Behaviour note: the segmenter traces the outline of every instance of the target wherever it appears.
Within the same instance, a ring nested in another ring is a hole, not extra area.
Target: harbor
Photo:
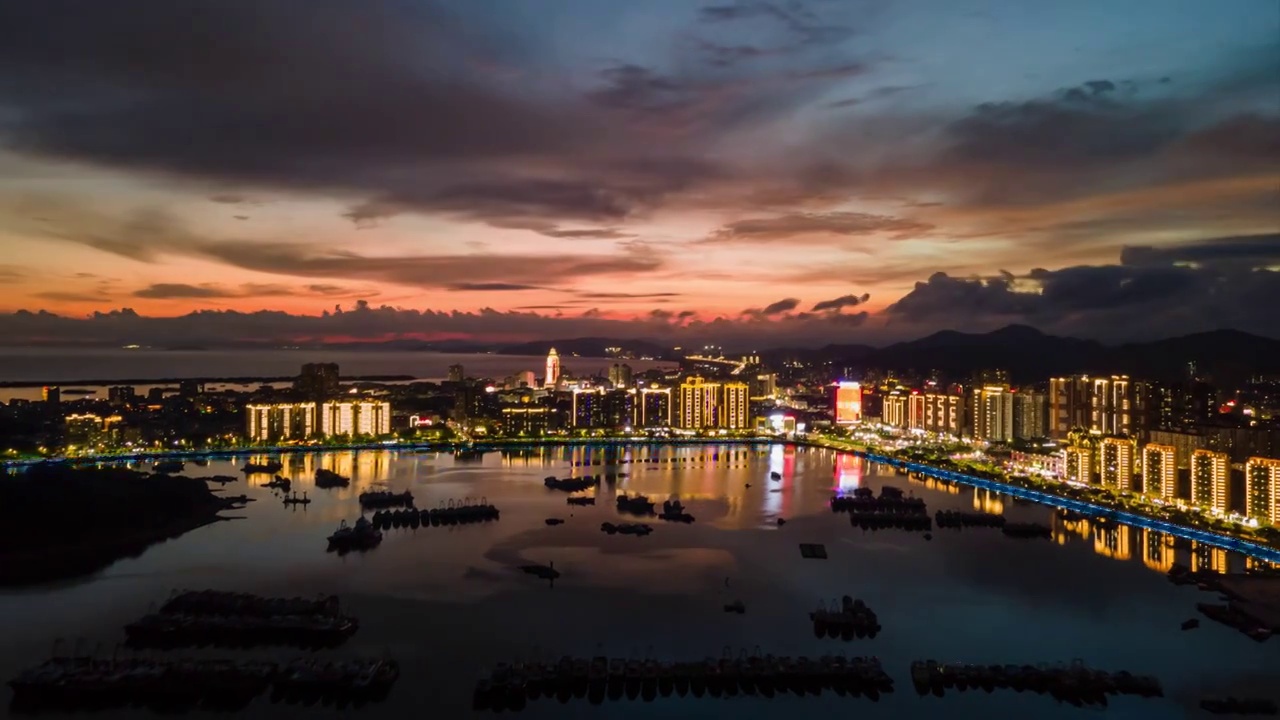
[[[1181,704],[1196,708],[1201,698],[1268,698],[1266,685],[1240,685],[1256,669],[1280,660],[1275,640],[1259,642],[1198,612],[1197,604],[1231,602],[1197,582],[1262,567],[1245,558],[1119,523],[1099,523],[963,486],[930,485],[868,461],[818,449],[717,446],[721,461],[640,462],[644,459],[711,455],[707,448],[639,446],[497,450],[460,461],[450,454],[370,452],[280,454],[278,471],[245,478],[239,467],[268,457],[186,464],[183,475],[238,478],[226,490],[250,501],[233,521],[216,523],[73,583],[0,596],[0,627],[12,641],[0,653],[0,674],[6,682],[47,658],[53,639],[83,637],[99,659],[230,659],[287,665],[301,655],[325,664],[380,658],[395,660],[401,675],[386,698],[358,710],[367,717],[399,717],[427,706],[449,717],[473,713],[476,685],[501,663],[527,666],[533,686],[543,688],[563,655],[590,663],[597,657],[639,662],[642,674],[632,701],[624,678],[616,701],[605,682],[602,708],[558,683],[531,700],[526,683],[522,716],[599,717],[617,711],[640,717],[719,712],[717,702],[732,702],[734,715],[759,719],[779,712],[860,714],[880,718],[1022,714],[1051,720],[1076,717],[1080,709],[1047,693],[951,689],[940,698],[911,691],[910,663],[921,658],[1029,665],[1079,657],[1090,667],[1159,678],[1167,697],[1107,694],[1109,707],[1132,716],[1176,716]],[[898,692],[881,692],[877,701],[831,687],[802,695],[769,683],[680,695],[676,664],[746,658],[877,657]],[[124,628],[152,614],[244,617],[349,616],[359,627],[337,646],[282,638],[166,644],[131,651]],[[1050,529],[1048,541],[1011,537],[994,528],[935,529],[930,543],[918,531],[855,529],[850,512],[831,512],[836,497],[869,497],[887,509],[914,497],[924,503],[923,513],[871,512],[879,517],[937,519],[937,513],[984,513]],[[270,684],[239,710],[249,718],[332,713],[320,697],[298,695],[295,709],[285,710],[289,695]],[[431,509],[448,511],[452,507],[494,507],[500,520],[430,524]],[[544,479],[601,474],[600,484],[572,494],[548,489]],[[305,511],[282,509],[280,491],[262,487],[277,475],[290,480],[289,494],[311,499]],[[412,499],[412,506],[362,507],[364,493]],[[350,480],[348,487],[318,488],[316,470],[323,468]],[[1174,562],[1193,573],[1190,586],[1168,582]],[[657,672],[651,702],[645,702],[644,661]],[[796,545],[821,546],[825,560],[804,560]],[[690,523],[662,519],[669,509],[697,518]],[[1194,697],[1179,699],[1171,689],[1193,684]],[[671,693],[663,695],[664,665],[671,667]],[[857,620],[844,624],[845,594]],[[1040,628],[1034,648],[1024,641],[1031,627]],[[1203,621],[1191,632],[1179,627],[1193,616]],[[441,662],[438,645],[456,648]]]

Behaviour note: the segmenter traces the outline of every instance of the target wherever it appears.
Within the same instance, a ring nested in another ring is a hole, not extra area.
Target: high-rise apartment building
[[[1063,449],[1064,459],[1064,479],[1070,482],[1082,484],[1092,484],[1092,451],[1089,447],[1070,446]]]
[[[750,402],[749,397],[749,387],[746,383],[730,382],[723,385],[722,409],[719,420],[719,427],[734,430],[744,430],[749,429]]]
[[[252,442],[271,442],[309,439],[317,433],[317,404],[313,402],[295,403],[251,404],[246,407],[246,437]]]
[[[1093,378],[1091,382],[1090,401],[1090,431],[1106,435],[1115,435],[1128,436],[1132,434],[1133,386],[1128,376],[1112,376],[1107,378]]]
[[[725,429],[744,430],[749,428],[749,388],[745,383],[733,382],[723,383],[709,382],[700,376],[692,376],[679,386],[678,428],[691,429],[721,428]]]
[[[614,388],[629,388],[633,383],[633,373],[632,369],[628,364],[622,363],[615,363],[610,366],[608,373],[608,379]]]
[[[1245,473],[1246,516],[1255,519],[1261,524],[1280,525],[1280,508],[1277,503],[1280,498],[1280,459],[1253,457],[1246,462]]]
[[[640,390],[634,406],[635,410],[634,426],[644,428],[658,428],[672,426],[672,388],[658,388],[648,387]]]
[[[684,381],[679,387],[678,419],[676,426],[685,429],[702,429],[718,426],[720,395],[721,387],[719,383],[709,382],[699,376],[693,376]]]
[[[956,437],[967,436],[971,429],[966,411],[966,399],[964,394],[933,392],[923,394],[923,408],[921,422],[921,427],[927,432],[950,435]]]
[[[357,400],[355,401],[329,401],[319,405],[319,420],[320,434],[325,437],[360,435],[384,435],[390,433],[390,405],[387,401]]]
[[[834,386],[834,420],[837,425],[850,425],[861,421],[862,415],[862,392],[860,383],[854,382],[841,381]]]
[[[1195,449],[1191,455],[1191,499],[1193,504],[1225,513],[1229,508],[1228,503],[1229,499],[1228,494],[1230,471],[1229,458],[1227,454],[1203,449]]]
[[[1088,428],[1090,424],[1090,394],[1091,386],[1086,376],[1070,376],[1050,379],[1049,404],[1049,437],[1058,440],[1065,439],[1072,430],[1079,428]]]
[[[572,394],[571,422],[574,428],[599,428],[605,426],[604,400],[604,392],[598,389],[575,389]]]
[[[990,442],[1007,442],[1013,440],[1013,393],[1007,385],[987,385],[973,390],[971,402],[972,414],[971,426],[974,440]]]
[[[1176,449],[1172,446],[1150,443],[1142,448],[1142,492],[1149,496],[1173,502],[1177,495],[1177,470]]]
[[[777,377],[775,373],[764,372],[756,373],[750,380],[750,398],[763,400],[776,398],[777,394]]]
[[[448,367],[448,381],[452,383],[462,383],[465,379],[465,374],[463,365],[459,364],[453,364]]]
[[[335,363],[309,363],[303,365],[300,373],[294,382],[294,390],[308,400],[319,402],[332,398],[339,393],[339,366]]]
[[[1048,424],[1049,403],[1047,394],[1030,390],[1023,390],[1013,394],[1013,435],[1016,440],[1028,440],[1049,437]]]
[[[1099,450],[1100,454],[1100,477],[1102,485],[1118,491],[1134,490],[1133,479],[1135,452],[1135,446],[1134,441],[1122,438],[1108,437],[1102,439]]]

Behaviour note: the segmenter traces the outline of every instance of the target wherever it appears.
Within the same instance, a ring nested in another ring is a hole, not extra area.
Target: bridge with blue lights
[[[1215,533],[1200,530],[1052,494],[913,462],[862,451],[849,451],[869,460],[929,476],[997,492],[1038,503],[1071,510],[1089,517],[1107,519],[1193,541],[1275,563],[1280,563],[1280,550]]]

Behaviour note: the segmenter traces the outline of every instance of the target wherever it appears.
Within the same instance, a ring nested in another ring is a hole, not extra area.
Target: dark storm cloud
[[[133,291],[132,297],[148,299],[214,299],[301,296],[344,296],[350,294],[348,290],[339,286],[322,284],[309,284],[302,290],[275,284],[246,283],[233,287],[210,284],[158,283]]]
[[[299,22],[300,5],[289,0],[199,0],[178,4],[161,0],[136,0],[128,13],[111,4],[70,0],[0,3],[0,105],[17,112],[0,113],[0,138],[21,152],[258,184],[394,195],[408,188],[432,187],[424,196],[460,202],[498,182],[448,170],[448,164],[560,151],[592,135],[569,107],[534,105],[478,76],[468,59],[517,53],[476,26],[460,30],[455,16],[426,2],[311,3]],[[552,191],[551,203],[573,202]],[[526,201],[541,202],[536,186]]]
[[[799,305],[800,300],[796,298],[787,298],[768,305],[759,312],[763,315],[770,316],[780,314],[793,310]]]
[[[1280,266],[1280,232],[1266,235],[1222,238],[1199,242],[1160,247],[1142,246],[1125,247],[1121,253],[1121,264],[1126,265],[1171,265],[1178,262],[1211,264],[1230,263],[1247,263],[1252,268],[1271,266]]]
[[[1155,105],[1114,99],[1111,92],[1115,86],[1110,81],[1094,81],[1081,87],[1065,89],[1053,97],[1022,102],[994,102],[981,105],[969,116],[955,122],[947,129],[953,141],[952,153],[959,159],[998,163],[1074,166],[1099,162],[1114,163],[1149,156],[1179,136],[1179,118],[1170,116]]]
[[[1280,305],[1280,271],[1273,269],[1276,250],[1268,243],[1277,236],[1206,241],[1164,251],[1145,248],[1126,248],[1124,264],[1069,267],[1057,270],[1035,269],[1023,276],[955,277],[937,272],[883,312],[889,319],[920,325],[942,322],[955,325],[990,327],[1019,321],[1059,333],[1101,338],[1160,337],[1227,326],[1270,336],[1280,335],[1280,319],[1272,309]]]
[[[847,307],[853,307],[866,302],[870,299],[870,294],[864,294],[860,296],[850,294],[828,300],[821,301],[817,303],[812,307],[810,312],[817,312],[835,310],[840,310]]]
[[[487,283],[457,283],[447,286],[448,290],[461,291],[474,291],[483,292],[496,291],[500,292],[513,291],[538,290],[543,288],[539,286],[509,283],[493,282]]]
[[[603,87],[588,93],[587,97],[599,104],[610,108],[651,111],[666,110],[691,102],[693,90],[674,79],[660,75],[650,69],[630,64],[608,67],[600,72]]]
[[[932,225],[904,218],[853,212],[830,212],[826,213],[801,213],[743,220],[727,224],[714,232],[707,238],[707,242],[766,242],[791,239],[798,236],[817,235],[857,236],[885,233],[896,239],[903,239],[924,234],[933,229]]]

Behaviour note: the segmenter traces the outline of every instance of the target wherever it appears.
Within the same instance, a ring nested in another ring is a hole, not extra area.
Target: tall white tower
[[[558,386],[561,374],[560,361],[556,350],[552,348],[549,353],[546,360],[546,366],[545,387],[550,388],[554,388]]]

